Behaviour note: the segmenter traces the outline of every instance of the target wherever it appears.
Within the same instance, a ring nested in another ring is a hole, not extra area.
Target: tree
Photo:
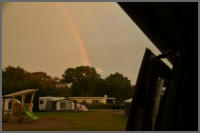
[[[22,68],[20,67],[15,67],[9,66],[3,70],[2,71],[2,93],[3,95],[14,92],[19,91],[26,89],[36,89],[37,87],[38,91],[35,94],[34,101],[34,105],[33,109],[36,110],[38,109],[38,105],[39,97],[44,96],[61,96],[66,97],[70,96],[69,88],[64,84],[62,83],[60,83],[60,79],[56,78],[52,78],[52,77],[43,72],[35,72],[31,73],[26,71]],[[26,101],[30,100],[31,96],[32,95],[27,95],[26,97]]]
[[[22,68],[18,66],[19,67],[15,67],[9,66],[8,67],[4,69],[6,70],[2,70],[2,89],[3,87],[2,91],[3,95],[6,94],[25,89],[26,85],[26,83],[25,79],[27,78],[28,74],[28,72],[27,72]]]
[[[106,83],[104,79],[99,79],[98,81],[97,79],[96,86],[96,87],[94,91],[94,95],[97,96],[104,96],[106,93]]]
[[[123,75],[119,73],[114,73],[116,74],[112,74],[108,76],[105,80],[106,84],[106,93],[111,97],[115,97],[118,101],[122,101],[129,98],[133,96],[133,87],[131,85],[130,80],[128,80],[128,78],[123,76]]]
[[[97,82],[101,79],[99,74],[97,73],[95,68],[94,67],[84,66],[78,66],[80,67],[72,68],[68,68],[62,76],[63,76],[63,81],[69,84],[71,84],[71,92],[73,96],[93,96],[95,95],[95,91],[97,87]]]
[[[28,80],[37,80],[45,83],[50,85],[51,86],[55,86],[54,82],[52,77],[48,75],[44,72],[32,72],[34,73],[30,73],[28,77]]]

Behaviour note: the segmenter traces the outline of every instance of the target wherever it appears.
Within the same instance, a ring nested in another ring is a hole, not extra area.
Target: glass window
[[[43,100],[40,100],[40,104],[43,104]]]
[[[99,103],[99,100],[93,100],[93,103]]]

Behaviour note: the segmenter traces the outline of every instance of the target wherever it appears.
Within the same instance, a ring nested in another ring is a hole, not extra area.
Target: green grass
[[[125,130],[125,129],[127,118],[124,114],[124,113],[105,112],[103,112],[105,111],[91,110],[93,111],[85,112],[46,112],[34,113],[38,116],[41,117],[61,117],[65,119],[64,121],[67,123],[71,122],[70,123],[70,126],[72,127],[63,127],[63,130],[87,130],[85,131],[94,130]],[[61,129],[55,128],[50,129],[53,130],[59,130]]]
[[[29,130],[35,131],[33,130],[46,131],[121,131],[125,130],[126,126],[127,118],[124,113],[123,111],[113,111],[105,110],[107,111],[97,110],[91,110],[87,112],[35,112],[34,114],[40,118],[36,121],[26,124],[25,126],[21,126],[21,129],[19,127],[15,130]],[[14,130],[14,127],[12,127],[12,130]]]

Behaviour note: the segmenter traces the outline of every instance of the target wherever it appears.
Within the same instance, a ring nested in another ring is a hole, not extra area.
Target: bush
[[[113,109],[113,104],[107,104],[98,103],[94,104],[85,104],[88,109]]]

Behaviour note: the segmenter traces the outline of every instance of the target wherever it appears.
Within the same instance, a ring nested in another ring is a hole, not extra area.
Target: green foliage
[[[15,68],[16,67],[9,66],[4,70],[2,72],[2,86],[3,88],[2,93],[3,95],[6,94],[25,89],[26,85],[27,85],[27,81],[25,79],[27,78],[28,74],[28,73],[24,71],[25,70],[19,67],[19,66]]]
[[[69,84],[71,84],[71,90],[72,96],[94,96],[96,93],[97,87],[98,89],[97,85],[100,81],[101,80],[100,75],[96,72],[95,68],[87,66],[79,66],[81,67],[72,68],[68,68],[63,75],[63,81]]]
[[[114,73],[116,74],[112,74],[108,76],[105,80],[106,84],[106,92],[109,96],[114,97],[119,101],[122,101],[129,98],[133,96],[133,88],[131,86],[130,80],[128,80],[128,78],[123,76],[123,75],[119,73]]]

